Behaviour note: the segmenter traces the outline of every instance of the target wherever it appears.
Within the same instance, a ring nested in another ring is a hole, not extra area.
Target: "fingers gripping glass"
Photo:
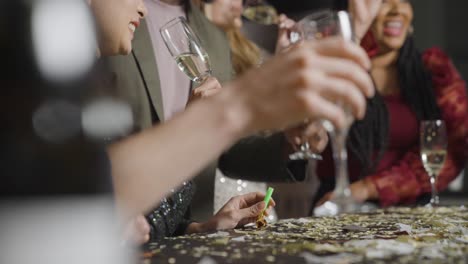
[[[420,127],[420,145],[421,159],[425,169],[429,176],[432,189],[432,193],[430,203],[426,206],[431,207],[436,207],[439,203],[439,199],[436,184],[437,177],[442,169],[446,158],[447,150],[447,135],[445,122],[441,120],[432,120],[430,121],[422,121]]]
[[[329,10],[321,10],[307,16],[300,20],[296,25],[294,32],[297,34],[296,39],[292,38],[291,41],[296,42],[300,40],[318,40],[334,36],[339,36],[348,41],[352,41],[354,35],[349,14],[345,11],[340,11],[336,12]]]
[[[170,53],[176,61],[179,68],[182,71],[193,81],[198,83],[202,83],[210,76],[212,72],[208,54],[207,53],[202,46],[200,41],[197,36],[190,27],[184,17],[179,17],[170,21],[161,28],[160,31],[162,37]]]

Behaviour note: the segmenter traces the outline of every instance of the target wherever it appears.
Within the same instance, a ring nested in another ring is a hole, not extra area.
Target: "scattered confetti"
[[[245,240],[246,236],[239,236],[241,237],[236,237],[231,239],[231,241],[238,242],[245,242]]]
[[[392,208],[359,214],[347,214],[336,217],[317,217],[283,220],[265,227],[260,230],[253,225],[245,228],[208,234],[197,234],[165,239],[162,243],[151,245],[153,254],[144,255],[151,259],[153,263],[169,263],[177,257],[177,263],[197,263],[201,264],[230,263],[236,264],[261,263],[391,263],[403,264],[424,262],[429,263],[465,263],[468,258],[468,210],[464,207],[441,207],[432,209],[422,208]]]
[[[218,232],[211,234],[207,235],[206,237],[210,238],[217,237],[225,237],[229,236],[230,233],[222,231],[218,231]]]

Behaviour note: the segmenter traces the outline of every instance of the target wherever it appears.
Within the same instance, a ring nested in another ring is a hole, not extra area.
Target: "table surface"
[[[250,227],[225,232],[221,231],[209,234],[199,234],[165,239],[162,243],[151,244],[142,263],[198,263],[203,264],[226,263],[351,263],[410,263],[468,263],[468,208],[463,207],[440,207],[435,209],[421,208],[392,208],[365,214],[348,214],[335,217],[316,217],[284,220],[261,229]]]

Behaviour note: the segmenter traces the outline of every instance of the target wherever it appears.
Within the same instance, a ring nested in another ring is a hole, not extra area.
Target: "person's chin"
[[[132,50],[132,46],[131,41],[129,44],[122,46],[119,53],[121,54],[119,55],[128,55],[130,54]]]
[[[401,40],[396,40],[392,43],[391,43],[390,47],[396,50],[398,50],[402,48],[404,44],[405,40],[406,39],[399,39]]]
[[[407,36],[400,38],[395,38],[387,39],[385,42],[386,46],[392,50],[397,50],[401,49],[404,44],[406,37]]]
[[[242,19],[240,18],[236,18],[233,23],[234,27],[237,29],[241,29],[243,25]]]

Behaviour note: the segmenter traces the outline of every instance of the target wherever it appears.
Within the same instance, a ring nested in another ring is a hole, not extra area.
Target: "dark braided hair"
[[[387,108],[382,97],[377,93],[373,98],[367,100],[367,105],[365,118],[362,120],[354,123],[350,130],[347,145],[349,150],[361,164],[363,169],[361,171],[360,177],[370,174],[373,170],[385,151],[388,137],[389,127],[389,118]],[[377,152],[377,155],[373,154]]]
[[[432,82],[432,77],[430,73],[424,66],[421,53],[416,49],[414,38],[410,35],[406,40],[405,43],[400,52],[397,63],[397,68],[400,80],[401,94],[404,99],[416,114],[419,120],[432,120],[441,118],[440,110],[437,105]]]

